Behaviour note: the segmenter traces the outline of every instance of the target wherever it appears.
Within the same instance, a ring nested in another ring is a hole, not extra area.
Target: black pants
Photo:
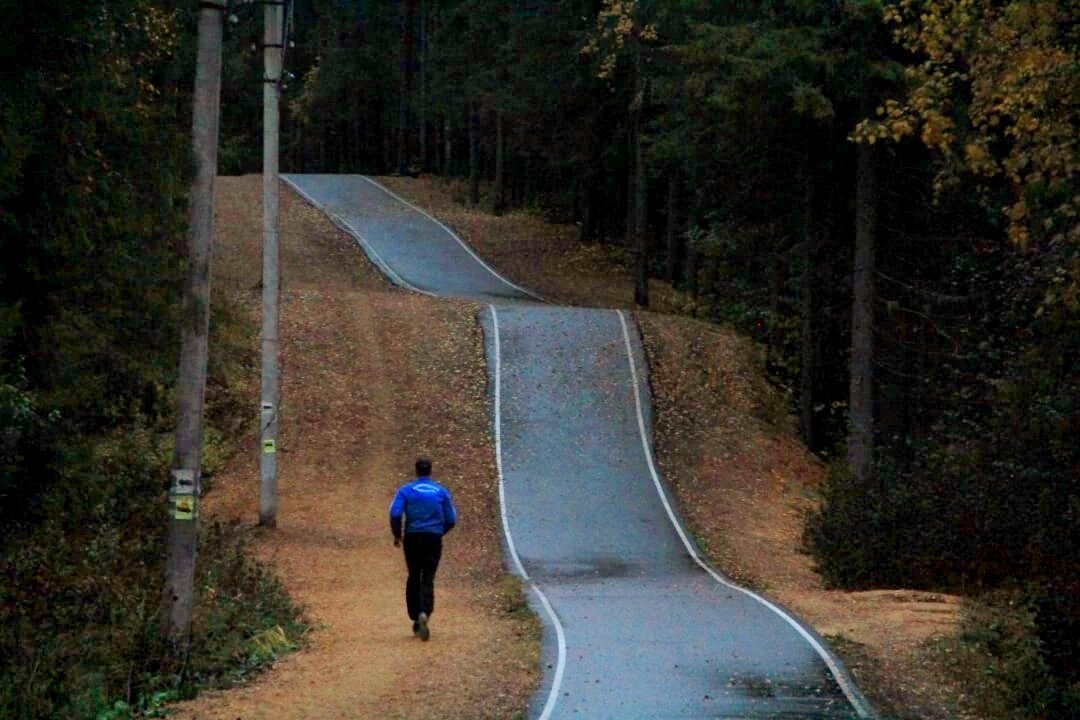
[[[434,581],[442,550],[442,536],[434,533],[406,533],[403,540],[404,553],[408,569],[408,579],[406,585],[406,601],[409,618],[415,622],[421,612],[431,615],[434,609]]]

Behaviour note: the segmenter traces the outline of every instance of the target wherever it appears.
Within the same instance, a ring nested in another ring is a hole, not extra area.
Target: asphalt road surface
[[[499,470],[502,515],[508,564],[531,588],[533,605],[544,622],[544,681],[530,708],[532,718],[673,718],[836,719],[875,717],[872,709],[824,641],[784,609],[728,580],[705,562],[679,521],[652,458],[651,410],[644,353],[632,318],[618,311],[555,307],[500,276],[444,225],[366,177],[351,175],[288,175],[284,180],[353,236],[376,265],[396,284],[430,295],[473,298],[490,304],[480,318],[485,332]]]

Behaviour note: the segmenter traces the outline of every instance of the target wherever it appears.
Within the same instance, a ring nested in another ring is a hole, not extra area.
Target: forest
[[[76,0],[39,3],[5,2],[0,88],[0,452],[0,718],[126,718],[208,687],[242,678],[269,658],[251,640],[272,627],[297,628],[296,608],[267,570],[246,558],[243,537],[227,525],[209,524],[203,528],[191,653],[182,657],[164,640],[160,620],[165,544],[166,490],[174,422],[189,162],[195,6],[134,0],[90,3]],[[239,378],[254,366],[251,342],[226,298],[216,300],[203,469],[208,479],[218,469],[232,439],[248,432],[248,410]]]
[[[468,180],[468,202],[498,212],[523,206],[580,228],[580,242],[608,246],[634,272],[637,306],[649,307],[649,280],[672,283],[686,313],[738,327],[766,344],[771,379],[785,390],[805,444],[832,463],[822,509],[807,519],[805,541],[827,583],[843,588],[914,587],[1001,598],[1023,606],[1037,650],[1012,680],[1029,711],[1057,717],[1077,710],[1080,669],[1080,347],[1077,166],[1077,3],[974,0],[779,2],[700,1],[504,2],[296,2],[283,137],[283,167],[299,172],[426,173]],[[257,170],[255,107],[231,107],[223,141],[234,172]],[[254,64],[237,83],[256,83]],[[991,643],[1017,643],[1004,632]]]
[[[1015,717],[1080,717],[1080,194],[1077,184],[1080,25],[1077,0],[509,0],[296,0],[290,4],[281,158],[283,172],[429,174],[467,182],[466,203],[498,213],[521,208],[578,228],[580,243],[601,246],[634,274],[636,305],[648,308],[650,282],[672,285],[682,313],[734,326],[765,345],[770,380],[784,391],[805,444],[830,465],[821,508],[806,518],[804,543],[829,586],[851,589],[909,587],[963,594],[1000,610],[1008,619],[972,633],[993,655]],[[123,645],[116,658],[147,657],[134,697],[167,687],[171,661],[154,638],[152,605],[162,561],[154,518],[164,505],[162,432],[171,422],[184,223],[195,4],[166,0],[6,2],[0,101],[0,381],[0,713],[35,702],[27,718],[60,711],[75,696],[88,707],[130,680],[127,667],[73,652],[73,631],[88,612]],[[261,171],[261,19],[238,2],[225,39],[220,162],[223,175]],[[242,589],[268,581],[239,560],[213,571]],[[209,412],[223,434],[238,415],[224,382]],[[225,336],[210,364],[252,363]],[[76,692],[66,685],[78,662],[106,669],[85,670]],[[279,622],[290,613],[284,598],[270,612]]]

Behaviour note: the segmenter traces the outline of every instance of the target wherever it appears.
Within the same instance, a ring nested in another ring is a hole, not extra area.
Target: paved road
[[[533,590],[535,607],[545,621],[545,679],[529,713],[535,718],[740,718],[872,718],[874,713],[825,643],[783,609],[727,580],[704,562],[671,509],[668,493],[651,460],[651,409],[643,350],[631,318],[617,311],[543,306],[527,291],[499,277],[444,226],[362,176],[288,176],[285,180],[355,236],[369,256],[397,283],[428,294],[468,297],[492,303],[481,316],[487,343],[508,561]]]
[[[395,284],[430,295],[459,297],[499,302],[511,302],[517,299],[537,299],[530,292],[503,279],[439,221],[364,176],[354,175],[293,175],[283,177],[303,197],[329,215],[333,221],[356,238],[368,256]]]

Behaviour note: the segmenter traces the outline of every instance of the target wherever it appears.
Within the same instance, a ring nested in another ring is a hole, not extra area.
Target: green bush
[[[823,501],[820,509],[809,514],[804,529],[804,543],[816,562],[816,568],[829,586],[856,589],[876,587],[939,587],[943,571],[946,578],[952,570],[953,560],[947,551],[956,534],[945,509],[941,512],[928,512],[935,498],[926,494],[927,489],[910,482],[892,482],[883,468],[878,468],[878,482],[865,486],[858,484],[846,464],[839,461],[830,465],[823,491]]]
[[[299,647],[307,627],[301,619],[301,611],[292,601],[267,567],[251,559],[245,551],[247,532],[242,526],[215,522],[203,530],[196,581],[197,603],[193,621],[193,640],[185,680],[188,689],[226,686],[242,680],[280,655]]]
[[[155,0],[111,0],[108,4],[47,0],[36,4],[10,4],[3,47],[18,62],[0,76],[0,442],[0,718],[114,718],[155,714],[164,702],[204,686],[232,682],[296,643],[302,633],[297,612],[268,571],[244,557],[241,528],[208,527],[202,534],[194,641],[189,657],[177,658],[163,639],[160,621],[166,522],[165,482],[171,452],[183,262],[179,252],[186,229],[192,63],[194,14]],[[215,296],[205,439],[207,472],[219,468],[251,421],[244,379],[252,376],[253,329],[244,324],[245,314]],[[266,645],[266,632],[274,628],[276,643]]]
[[[123,717],[122,708],[144,709],[174,694],[192,695],[199,687],[224,685],[241,679],[299,641],[303,633],[298,611],[269,572],[244,554],[244,529],[213,524],[201,532],[196,605],[192,646],[188,658],[174,657],[161,637],[160,598],[164,551],[164,469],[147,444],[147,435],[137,433],[115,446],[101,466],[101,482],[70,488],[68,516],[53,516],[0,557],[0,574],[5,578],[0,597],[0,715],[14,719],[53,717]],[[252,640],[273,627],[287,638],[270,652],[253,652]]]
[[[1061,679],[1047,663],[1037,621],[1040,599],[1045,597],[1041,588],[1028,588],[1023,590],[994,591],[967,600],[960,636],[942,641],[941,649],[950,655],[946,664],[955,674],[956,678],[971,694],[970,703],[981,716],[1011,720],[1028,720],[1032,718],[1052,718],[1056,720],[1075,720],[1080,717],[1080,683]]]

